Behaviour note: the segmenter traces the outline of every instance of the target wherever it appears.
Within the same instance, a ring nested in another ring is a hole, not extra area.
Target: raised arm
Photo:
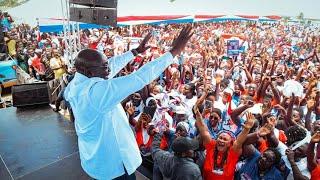
[[[244,68],[243,69],[246,75],[248,80],[247,83],[252,83],[253,81],[253,80],[252,76],[247,67],[248,66],[244,66]]]
[[[320,133],[318,132],[316,133],[315,133],[312,137],[310,142],[308,146],[307,153],[307,160],[308,164],[307,166],[310,172],[311,172],[316,168],[317,164],[316,160],[315,159],[315,152],[314,154],[315,143],[319,143],[320,141]]]
[[[295,125],[297,124],[292,120],[292,115],[293,109],[295,98],[294,94],[292,94],[289,105],[288,106],[287,114],[285,118],[285,121],[288,127]]]
[[[307,102],[307,100],[313,92],[313,91],[318,89],[316,87],[317,83],[317,80],[315,79],[311,80],[309,82],[308,88],[307,88],[305,96],[301,103],[302,106],[306,104],[305,103]]]
[[[200,136],[203,141],[204,146],[205,145],[209,143],[210,143],[211,139],[211,137],[206,125],[205,124],[202,119],[202,117],[197,105],[196,104],[193,108],[193,110],[196,115],[196,122],[195,124],[198,129],[200,133]]]
[[[272,82],[269,82],[270,86],[272,91],[277,104],[279,104],[281,100],[281,97],[279,92],[273,84]]]
[[[276,65],[276,59],[274,56],[273,61],[270,73],[269,75],[272,76],[274,73]]]
[[[305,69],[301,68],[297,75],[295,79],[296,81],[300,81],[300,79],[304,71],[304,70]]]
[[[256,92],[256,95],[257,99],[261,99],[259,98],[262,97],[262,89],[265,83],[266,79],[264,78],[263,78],[261,83],[260,83]]]
[[[253,107],[253,103],[252,101],[248,101],[250,102],[233,110],[231,114],[231,119],[235,124],[240,125],[241,123],[240,124],[240,119],[239,115],[243,112],[249,108]]]
[[[204,91],[200,98],[197,100],[196,104],[199,108],[199,105],[203,104],[203,103],[205,100],[208,94],[208,87],[206,83],[207,82],[202,83],[204,84]]]
[[[134,56],[135,56],[146,51],[146,50],[150,48],[150,46],[146,46],[146,44],[152,36],[150,32],[141,42],[138,48],[134,49],[123,54],[118,56],[113,57],[108,60],[110,69],[110,73],[108,77],[110,79],[112,78],[122,69],[132,60],[133,60]]]
[[[243,129],[239,135],[238,134],[237,138],[232,147],[236,152],[241,153],[242,149],[242,146],[246,140],[248,133],[249,135],[250,130],[253,126],[255,121],[255,117],[250,113],[247,113],[246,115],[246,119],[247,119],[243,127]]]
[[[274,137],[273,129],[272,125],[268,124],[266,124],[263,126],[256,132],[248,134],[246,140],[243,145],[243,150],[242,152],[245,157],[251,157],[255,151],[256,150],[252,144],[256,144],[261,137],[266,137],[268,138],[272,133]]]
[[[320,62],[319,58],[317,54],[317,50],[315,48],[314,52],[314,56],[318,62]]]
[[[220,97],[220,89],[221,79],[220,78],[216,78],[216,82],[215,93],[215,100],[218,101]]]
[[[307,113],[305,117],[305,128],[309,131],[311,131],[311,114],[315,107],[315,101],[312,99],[311,99],[307,101]]]
[[[270,77],[266,77],[266,80],[265,80],[260,92],[260,96],[258,96],[258,99],[260,99],[260,98],[265,96],[266,92],[267,89],[271,82],[271,78]]]
[[[286,154],[292,169],[294,179],[303,180],[308,180],[309,178],[303,175],[299,168],[298,167],[294,159],[294,154],[295,154],[293,150],[289,149],[287,149],[286,152]]]
[[[193,33],[191,27],[192,26],[188,26],[182,30],[179,36],[173,43],[173,47],[170,52],[168,52],[162,56],[153,61],[149,62],[143,66],[135,72],[129,75],[111,79],[105,80],[100,80],[93,85],[88,94],[102,94],[99,96],[90,96],[91,101],[98,102],[98,107],[96,107],[98,111],[105,110],[109,107],[113,107],[116,105],[129,95],[141,89],[145,86],[150,83],[155,79],[159,77],[164,70],[170,65],[174,63],[173,57],[180,53],[183,49]],[[124,87],[129,84],[131,86]],[[115,95],[109,95],[113,93]]]

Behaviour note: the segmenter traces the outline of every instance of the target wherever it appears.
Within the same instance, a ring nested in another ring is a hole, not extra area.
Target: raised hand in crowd
[[[192,36],[193,34],[192,26],[191,25],[187,25],[187,26],[183,28],[177,38],[173,40],[172,45],[172,49],[170,51],[173,56],[175,56],[181,53],[184,49],[187,43]]]
[[[150,48],[152,47],[147,45],[147,44],[150,39],[151,39],[152,35],[152,34],[153,33],[149,32],[140,43],[138,47],[135,49],[137,52],[138,53],[143,53]]]

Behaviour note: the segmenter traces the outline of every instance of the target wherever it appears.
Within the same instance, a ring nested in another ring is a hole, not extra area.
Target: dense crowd
[[[320,179],[320,145],[316,144],[320,142],[320,61],[318,57],[320,50],[320,29],[312,25],[286,25],[281,23],[237,22],[221,22],[217,23],[193,23],[194,34],[183,52],[177,58],[179,64],[172,65],[155,81],[129,97],[122,103],[137,141],[144,162],[153,162],[153,179],[313,179]],[[10,24],[11,18],[2,14],[1,21],[5,29],[6,51],[19,62],[20,67],[33,76],[43,80],[57,79],[62,77],[64,73],[72,73],[67,68],[68,63],[63,56],[65,47],[62,34],[41,33],[36,28],[32,28],[25,24],[13,27]],[[149,44],[151,48],[145,53],[135,57],[117,76],[124,76],[134,72],[147,62],[152,61],[168,50],[177,33],[183,25],[173,24],[158,26],[144,25],[134,26],[132,30],[126,27],[105,30],[101,29],[81,30],[80,37],[82,48],[95,49],[110,57],[122,54],[136,45],[135,40],[145,36],[149,31],[153,34]],[[243,49],[239,54],[229,55],[227,51],[227,40],[230,36],[240,38],[239,49]]]

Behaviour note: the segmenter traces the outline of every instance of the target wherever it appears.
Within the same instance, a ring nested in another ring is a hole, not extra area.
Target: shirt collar
[[[91,79],[86,76],[80,73],[76,72],[74,77],[72,81],[74,85],[78,85],[88,80],[89,79]]]
[[[178,161],[183,162],[190,162],[194,163],[194,160],[192,158],[186,157],[179,157],[175,156],[176,159],[178,159]]]
[[[75,75],[76,78],[79,79],[83,80],[88,79],[90,79],[88,77],[78,72],[76,72]]]

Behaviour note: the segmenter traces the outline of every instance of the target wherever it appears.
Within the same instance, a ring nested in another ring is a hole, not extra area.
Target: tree
[[[27,2],[28,1],[30,0],[1,0],[0,3],[0,7],[11,8],[18,6]]]
[[[297,18],[301,24],[304,24],[305,19],[304,18],[304,13],[302,12],[300,12],[298,16],[297,17]]]
[[[287,24],[291,18],[288,16],[284,16],[283,18],[282,16],[282,21],[283,19],[284,24]]]

